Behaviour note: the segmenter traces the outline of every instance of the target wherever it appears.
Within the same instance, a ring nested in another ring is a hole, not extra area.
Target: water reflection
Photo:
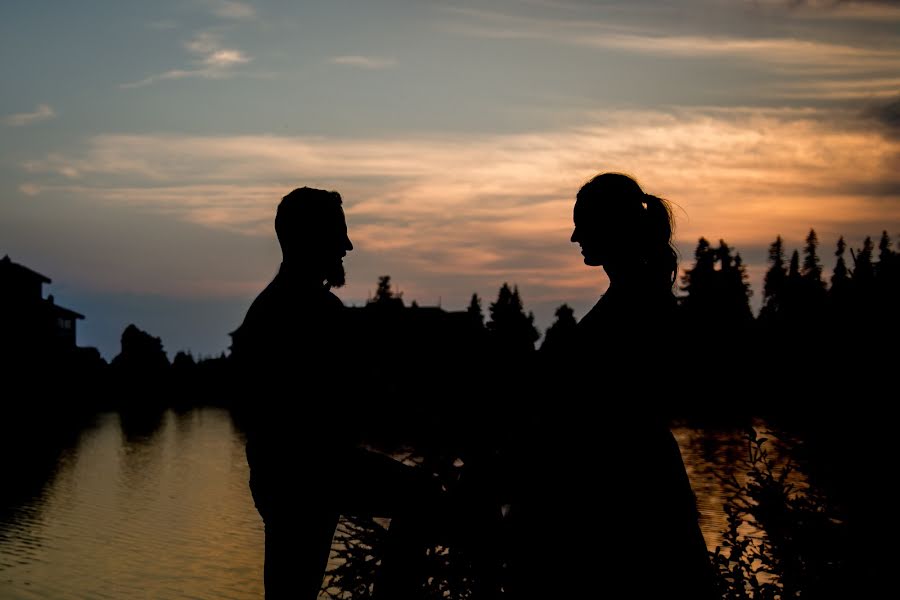
[[[788,459],[789,448],[762,419],[752,419],[744,423],[725,425],[700,425],[684,423],[674,426],[672,430],[680,448],[687,472],[697,499],[697,507],[700,514],[700,526],[710,552],[721,545],[723,533],[728,525],[723,506],[733,492],[726,484],[726,480],[733,477],[740,486],[746,481],[744,463],[748,457],[748,443],[745,437],[749,427],[769,440],[768,446],[771,457],[782,463]],[[802,472],[794,470],[791,474],[789,482],[802,485],[805,481]],[[747,529],[744,533],[757,536],[756,531]]]
[[[103,413],[75,434],[61,435],[40,470],[35,466],[38,482],[15,479],[0,499],[0,598],[218,598],[262,598],[263,530],[247,486],[248,474],[243,438],[226,411],[208,408],[181,412],[148,409],[121,414]],[[722,507],[726,494],[721,477],[747,453],[741,424],[711,427],[682,424],[674,428],[699,505],[702,529],[710,550],[719,544],[726,522]],[[766,428],[764,423],[753,422],[758,431]]]
[[[60,466],[57,476],[41,495],[25,503],[0,525],[0,598],[116,598],[133,597],[172,598],[261,598],[262,528],[247,487],[248,474],[241,437],[234,429],[227,411],[204,409],[178,415],[172,412],[121,415],[105,414],[98,418],[97,426],[83,433],[77,447]]]

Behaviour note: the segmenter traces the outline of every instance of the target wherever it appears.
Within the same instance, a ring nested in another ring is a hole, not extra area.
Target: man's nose
[[[354,248],[352,243],[348,236],[345,239],[345,250],[348,252],[353,250]]]

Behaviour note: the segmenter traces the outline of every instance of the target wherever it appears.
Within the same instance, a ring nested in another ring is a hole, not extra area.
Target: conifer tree
[[[695,264],[691,269],[687,269],[682,277],[681,291],[687,292],[687,296],[683,300],[683,305],[689,316],[693,319],[701,318],[703,314],[708,313],[715,303],[715,269],[716,255],[707,239],[701,237],[695,250]]]
[[[534,313],[525,314],[517,286],[512,289],[505,282],[499,291],[497,301],[489,305],[490,320],[487,324],[487,328],[492,334],[496,342],[502,346],[515,352],[524,351],[533,351],[535,342],[539,339],[540,334],[534,325]]]
[[[874,280],[874,266],[872,261],[873,247],[873,243],[871,237],[867,236],[864,241],[862,249],[858,249],[854,257],[854,267],[852,275],[858,293],[865,294],[869,293]]]
[[[482,303],[480,298],[477,293],[473,293],[468,307],[466,311],[473,321],[477,323],[480,327],[484,325],[484,317],[482,309]]]
[[[556,321],[547,329],[541,348],[541,352],[563,352],[573,344],[577,328],[577,324],[574,314],[574,310],[566,304],[562,304],[555,310]]]
[[[779,234],[769,248],[769,260],[770,266],[765,276],[764,285],[764,296],[763,303],[765,307],[771,303],[777,304],[778,300],[784,289],[784,285],[787,277],[787,269],[785,265],[785,257],[782,238]]]
[[[817,254],[818,240],[815,229],[811,229],[806,239],[806,245],[804,251],[804,259],[801,274],[806,286],[807,292],[810,296],[809,301],[813,302],[825,290],[825,283],[822,279],[822,270],[819,258]]]
[[[831,280],[831,288],[833,292],[835,289],[842,290],[849,284],[849,274],[844,257],[846,249],[846,243],[842,235],[838,240],[835,255],[837,259],[833,272]]]
[[[378,287],[372,299],[367,302],[367,305],[383,308],[391,307],[394,308],[403,308],[402,293],[395,293],[392,288],[391,283],[391,277],[388,275],[378,277]]]

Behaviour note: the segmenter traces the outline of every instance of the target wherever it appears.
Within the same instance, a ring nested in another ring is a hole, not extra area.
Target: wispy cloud
[[[27,182],[19,185],[19,191],[24,195],[33,197],[39,195],[41,192],[41,187],[35,183]]]
[[[808,40],[785,38],[754,38],[695,36],[665,36],[622,34],[604,34],[595,36],[587,35],[573,38],[572,42],[587,46],[626,50],[641,53],[660,54],[690,57],[712,57],[721,56],[747,59],[784,67],[813,68],[823,71],[836,71],[895,68],[900,62],[900,50],[892,49],[883,50]]]
[[[858,100],[900,97],[900,78],[892,77],[863,77],[857,79],[847,78],[781,82],[772,87],[772,93],[775,97],[822,100]]]
[[[14,127],[26,126],[35,123],[48,120],[56,117],[56,113],[48,104],[39,104],[33,112],[19,113],[6,116],[3,120],[6,125]]]
[[[865,117],[873,120],[877,125],[878,129],[888,135],[900,140],[900,93],[895,98],[886,103],[867,108],[864,112]],[[898,170],[900,170],[900,160],[898,160]]]
[[[229,78],[235,75],[234,67],[249,63],[252,59],[241,50],[224,47],[218,36],[208,32],[201,32],[185,43],[185,47],[194,57],[191,68],[174,69],[133,82],[121,84],[120,87],[126,89],[142,87],[159,81],[190,78],[219,79]]]
[[[851,70],[878,69],[896,71],[896,65],[900,63],[900,47],[857,46],[814,39],[791,37],[751,37],[722,33],[672,34],[666,30],[649,26],[625,25],[609,19],[567,20],[472,9],[450,8],[444,11],[454,19],[444,24],[447,29],[458,34],[475,37],[516,40],[529,39],[549,43],[672,57],[705,58],[722,57],[750,61],[803,73],[813,69],[819,72],[846,72]]]
[[[256,17],[256,12],[254,7],[249,3],[230,0],[206,0],[213,14],[221,18],[228,19],[241,20],[252,19]]]
[[[855,20],[900,20],[900,4],[894,0],[745,0],[746,4],[757,10],[780,11],[784,14],[812,19]]]
[[[391,68],[397,65],[396,60],[382,57],[355,55],[346,55],[342,56],[336,56],[329,59],[332,64],[354,67],[372,70],[379,70]]]

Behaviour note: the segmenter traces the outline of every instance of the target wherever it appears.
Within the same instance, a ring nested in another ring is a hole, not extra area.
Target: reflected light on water
[[[262,599],[264,528],[250,496],[244,440],[227,411],[208,408],[179,413],[170,410],[100,415],[59,458],[42,491],[11,506],[0,506],[0,599],[146,598],[165,599],[201,598]],[[728,495],[721,477],[748,455],[742,430],[736,427],[713,429],[680,425],[673,430],[698,501],[701,528],[710,550],[719,545],[727,522],[722,507]],[[754,427],[761,432],[765,424],[754,423]]]
[[[64,454],[57,475],[40,496],[12,512],[12,516],[0,524],[0,598],[262,598],[263,528],[246,484],[249,474],[242,441],[226,411],[205,409],[178,415],[171,411],[123,416],[104,414],[82,435],[76,448]]]

